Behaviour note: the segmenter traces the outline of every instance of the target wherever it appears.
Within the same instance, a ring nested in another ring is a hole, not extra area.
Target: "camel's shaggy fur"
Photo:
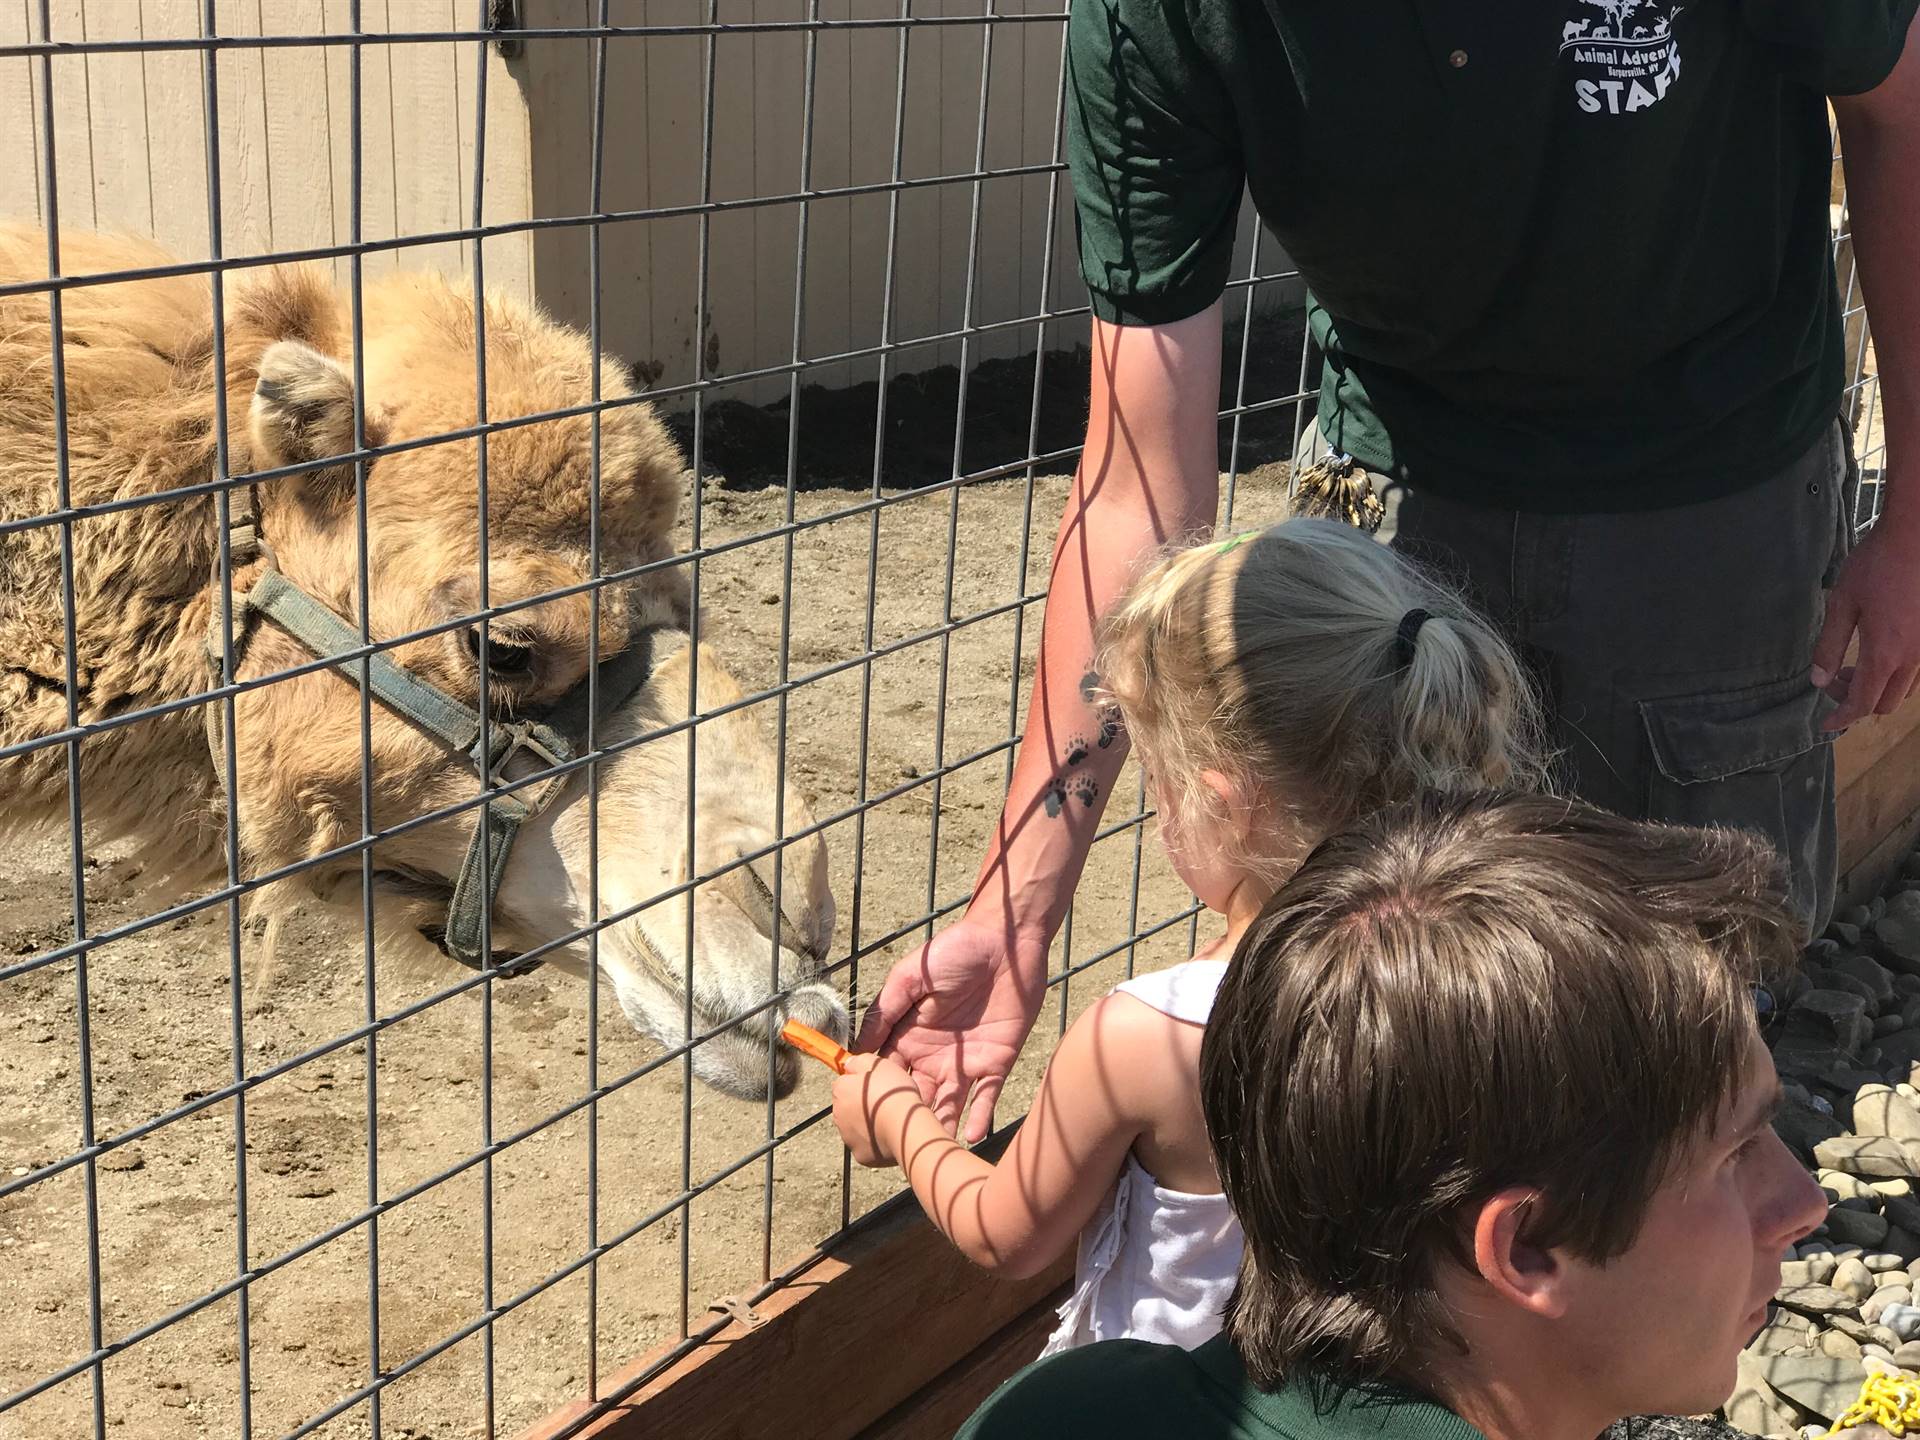
[[[348,297],[315,268],[281,266],[224,277],[224,354],[216,353],[212,281],[201,275],[71,287],[60,298],[66,446],[58,445],[52,307],[44,292],[0,296],[0,521],[18,521],[59,511],[63,474],[72,525],[46,524],[0,537],[0,744],[11,744],[204,693],[212,682],[204,645],[216,599],[217,501],[209,494],[95,514],[90,507],[203,484],[215,477],[224,398],[226,473],[246,474],[350,452],[354,442],[353,318]],[[256,874],[323,853],[361,834],[363,725],[357,688],[323,671],[244,692],[236,701],[237,826],[243,870]],[[470,439],[387,453],[366,467],[368,630],[381,638],[444,622],[481,606],[480,442]],[[149,841],[151,868],[222,873],[227,809],[200,705],[86,737],[80,746],[83,812],[93,838],[132,836]],[[594,420],[580,415],[495,432],[485,440],[487,599],[496,606],[587,580]],[[471,298],[437,276],[402,273],[364,287],[364,433],[369,446],[399,445],[477,422],[476,323]],[[620,403],[600,415],[600,563],[610,573],[668,555],[683,469],[680,454],[646,404]],[[288,578],[350,622],[360,615],[354,467],[346,463],[260,484],[261,529]],[[524,305],[494,296],[485,306],[486,412],[493,419],[570,409],[593,399],[593,353],[586,339]],[[585,594],[545,602],[494,621],[491,643],[532,652],[524,673],[495,672],[488,688],[498,714],[548,702],[581,680],[588,662],[591,603]],[[471,769],[409,724],[375,707],[371,731],[373,821],[379,828],[477,793]],[[773,766],[750,726],[734,716],[701,729],[725,771],[701,774],[700,827],[745,848],[771,815]],[[418,891],[452,875],[472,822],[462,817],[382,842],[376,864],[407,882],[383,899],[388,918],[424,919]],[[685,583],[676,566],[601,594],[600,654],[617,653],[639,626],[687,628]],[[51,746],[0,764],[0,813],[11,826],[67,816],[67,746]],[[401,646],[393,658],[473,704],[480,688],[469,633],[456,630]],[[140,241],[69,233],[61,238],[62,273],[82,276],[168,263],[172,258]],[[605,769],[648,795],[685,787],[683,744],[670,740],[643,747]],[[809,850],[804,865],[789,857],[789,916],[822,946],[823,857]],[[0,225],[0,285],[47,275],[44,232]],[[660,820],[679,837],[625,838],[649,873],[685,876],[684,825],[685,793]],[[271,674],[310,657],[273,625],[255,627],[239,678]],[[667,663],[629,709],[653,718],[687,714],[685,666]],[[535,942],[565,915],[539,915],[538,897],[498,918],[502,930]],[[67,685],[62,542],[71,530],[73,693]],[[610,359],[601,366],[600,396],[618,403],[633,396],[626,370]],[[674,948],[652,933],[633,942],[636,967],[671,971],[658,952]],[[308,876],[316,891],[358,880],[357,857]],[[715,660],[702,651],[703,693],[738,695]],[[630,1014],[651,1009],[614,975]],[[787,828],[804,825],[805,804],[789,796]],[[558,845],[565,817],[531,843]],[[568,874],[585,857],[557,854]],[[765,797],[738,793],[764,779]]]

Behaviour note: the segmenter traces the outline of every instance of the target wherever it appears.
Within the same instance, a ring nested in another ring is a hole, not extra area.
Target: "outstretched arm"
[[[1039,1273],[1068,1249],[1111,1188],[1131,1145],[1171,1097],[1188,1095],[1193,1081],[1178,1072],[1182,1047],[1169,1041],[1169,1030],[1180,1023],[1125,995],[1108,995],[1070,1028],[1052,1058],[1034,1105],[998,1163],[988,1163],[955,1141],[899,1066],[871,1055],[855,1056],[834,1087],[834,1119],[856,1160],[866,1166],[900,1165],[923,1208],[945,1235],[974,1263],[1019,1279]]]
[[[1909,36],[1903,55],[1888,78],[1870,92],[1832,100],[1841,136],[1855,249],[1878,357],[1887,446],[1882,514],[1856,551],[1849,557],[1833,590],[1815,653],[1814,683],[1825,687],[1839,674],[1850,640],[1858,636],[1856,667],[1844,683],[1833,686],[1842,703],[1826,724],[1836,730],[1870,714],[1891,714],[1908,696],[1920,675],[1920,474],[1920,339],[1920,186],[1920,37]]]
[[[1154,549],[1212,523],[1218,496],[1217,415],[1223,308],[1219,302],[1189,319],[1154,327],[1094,323],[1089,432],[1056,541],[1037,671],[1008,794],[965,915],[894,966],[867,1016],[858,1044],[905,1062],[942,1125],[953,1130],[972,1091],[966,1138],[976,1142],[988,1132],[998,1095],[1041,1006],[1048,946],[1063,917],[1126,752],[1125,740],[1088,701],[1095,623]]]

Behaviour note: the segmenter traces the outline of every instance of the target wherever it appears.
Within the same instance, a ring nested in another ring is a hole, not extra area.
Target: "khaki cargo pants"
[[[1619,813],[1656,820],[1740,826],[1768,837],[1790,864],[1793,906],[1814,936],[1824,929],[1832,907],[1837,865],[1832,738],[1820,725],[1835,705],[1807,679],[1826,596],[1851,543],[1855,481],[1848,439],[1837,421],[1811,450],[1785,470],[1727,498],[1653,512],[1544,516],[1461,504],[1374,477],[1387,514],[1379,536],[1459,585],[1515,642],[1542,684],[1564,777],[1576,794]],[[1319,442],[1310,426],[1305,452]]]

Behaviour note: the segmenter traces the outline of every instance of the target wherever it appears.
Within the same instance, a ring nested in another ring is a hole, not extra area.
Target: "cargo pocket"
[[[1822,575],[1822,590],[1830,590],[1836,582],[1843,564],[1854,547],[1856,515],[1861,485],[1861,474],[1851,439],[1842,422],[1836,421],[1832,431],[1834,460],[1832,466],[1833,480],[1832,487],[1836,508],[1835,536],[1828,563]]]
[[[1639,702],[1652,757],[1646,815],[1652,819],[1687,824],[1732,826],[1756,832],[1770,841],[1790,867],[1794,910],[1804,923],[1824,926],[1834,887],[1836,854],[1833,808],[1832,736],[1820,728],[1836,703],[1800,676],[1742,688]]]

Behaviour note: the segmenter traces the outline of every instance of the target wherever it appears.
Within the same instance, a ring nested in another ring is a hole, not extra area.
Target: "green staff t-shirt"
[[[1836,413],[1843,382],[1843,331],[1830,250],[1827,96],[1871,90],[1893,70],[1918,0],[1072,0],[1067,118],[1082,267],[1096,315],[1115,324],[1158,325],[1199,313],[1223,293],[1243,190],[1309,283],[1309,325],[1325,353],[1319,411],[1328,440],[1369,468],[1458,499],[1536,511],[1636,510],[1712,498],[1758,482],[1802,454]]]

